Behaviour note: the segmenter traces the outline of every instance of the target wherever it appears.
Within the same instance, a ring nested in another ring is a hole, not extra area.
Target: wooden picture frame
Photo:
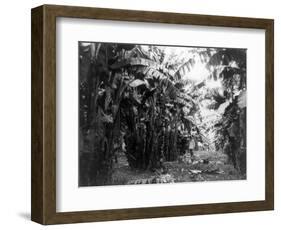
[[[274,210],[274,72],[274,20],[266,19],[231,17],[187,14],[154,12],[137,11],[69,6],[44,5],[32,9],[32,131],[32,190],[31,220],[43,224],[57,224],[83,222],[134,219],[193,215],[268,210]],[[265,154],[265,200],[261,201],[238,202],[224,203],[171,206],[105,210],[92,211],[62,212],[56,212],[56,21],[56,17],[63,17],[125,21],[136,22],[164,23],[225,27],[250,28],[261,29],[265,30],[266,42],[265,58],[266,104],[266,128],[265,141],[266,145]]]

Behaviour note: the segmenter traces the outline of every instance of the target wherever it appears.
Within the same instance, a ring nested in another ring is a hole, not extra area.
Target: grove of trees
[[[185,154],[190,139],[194,139],[206,149],[223,152],[228,155],[231,164],[242,174],[246,174],[246,50],[242,49],[220,48],[172,47],[149,45],[121,44],[111,43],[87,43],[79,42],[79,186],[104,185],[111,184],[114,163],[116,159],[116,152],[123,151],[131,169],[146,170],[154,170],[163,167],[164,162],[177,160],[179,156]]]

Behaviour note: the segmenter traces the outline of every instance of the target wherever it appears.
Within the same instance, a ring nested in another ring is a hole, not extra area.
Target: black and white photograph
[[[184,46],[142,44],[110,43],[91,41],[78,41],[78,51],[79,71],[77,76],[79,80],[79,145],[78,154],[79,159],[79,186],[133,185],[220,181],[245,180],[247,176],[246,110],[247,80],[247,49],[227,47],[208,47]]]

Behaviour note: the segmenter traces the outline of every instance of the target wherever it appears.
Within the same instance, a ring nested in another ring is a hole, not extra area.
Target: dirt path
[[[118,154],[118,163],[114,165],[113,184],[146,184],[155,183],[184,182],[207,181],[232,180],[237,180],[246,179],[245,175],[240,175],[236,169],[227,161],[227,156],[218,152],[202,151],[198,151],[194,153],[195,158],[191,160],[189,156],[183,156],[180,160],[171,162],[165,162],[165,173],[163,174],[160,172],[143,171],[135,170],[130,169],[128,163],[124,154]]]

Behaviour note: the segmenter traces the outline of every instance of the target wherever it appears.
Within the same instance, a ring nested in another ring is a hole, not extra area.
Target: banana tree
[[[143,46],[136,45],[93,43],[89,44],[81,43],[79,48],[80,62],[80,140],[79,144],[80,150],[80,185],[100,185],[110,183],[113,171],[113,160],[115,152],[115,145],[122,145],[120,136],[124,136],[126,147],[125,151],[130,167],[138,169],[150,169],[161,168],[164,160],[175,160],[183,150],[178,147],[184,130],[190,133],[190,127],[195,125],[190,119],[198,109],[194,100],[191,88],[199,88],[183,77],[191,70],[195,61],[191,58],[185,62],[175,61],[166,57],[164,51],[154,46],[148,46],[148,50],[143,49]]]
[[[175,160],[178,155],[178,150],[177,146],[179,133],[179,128],[181,121],[180,116],[185,105],[185,101],[189,102],[193,99],[185,93],[183,87],[187,84],[183,82],[182,76],[194,63],[192,59],[182,65],[163,62],[164,58],[164,52],[154,47],[153,51],[147,52],[140,46],[136,46],[131,50],[124,51],[117,62],[111,65],[111,69],[126,69],[130,74],[134,75],[135,79],[129,86],[123,100],[124,110],[122,114],[128,130],[125,137],[127,149],[126,153],[129,163],[132,168],[149,169],[159,168],[164,160]]]
[[[221,49],[212,56],[211,57],[207,65],[211,73],[209,78],[214,81],[221,82],[221,87],[217,88],[212,94],[213,103],[209,107],[216,110],[224,107],[221,118],[215,125],[217,138],[216,142],[216,146],[223,149],[223,150],[229,157],[235,168],[243,174],[246,172],[246,104],[245,100],[246,90],[246,50],[240,49]]]
[[[114,153],[114,143],[120,135],[120,104],[125,90],[132,80],[128,79],[128,76],[125,71],[116,71],[109,68],[110,64],[116,60],[116,52],[118,52],[118,48],[110,44],[92,43],[88,45],[80,45],[80,121],[80,152],[80,185],[101,185],[109,183],[111,179]]]

